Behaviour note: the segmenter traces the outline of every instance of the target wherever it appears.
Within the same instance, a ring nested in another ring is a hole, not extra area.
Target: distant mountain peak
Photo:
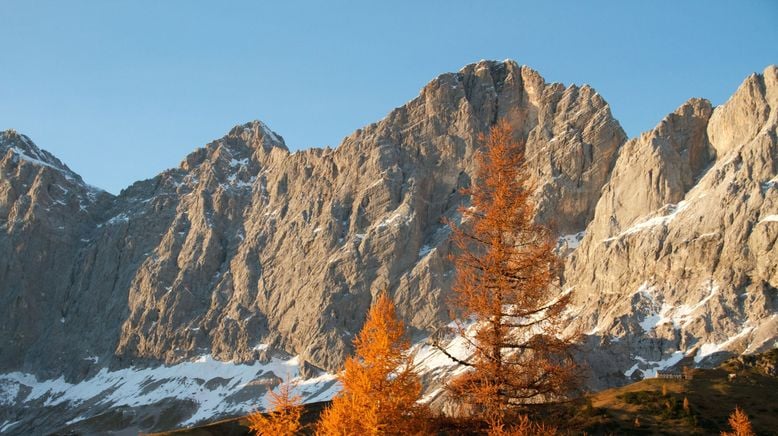
[[[50,168],[60,172],[67,179],[76,183],[86,186],[91,190],[98,191],[103,191],[97,188],[87,185],[80,176],[73,171],[56,157],[47,151],[40,148],[27,136],[18,132],[13,129],[8,129],[0,133],[0,158],[4,157],[10,152],[15,158],[37,166]]]
[[[246,123],[234,126],[229,132],[227,137],[238,137],[250,144],[261,144],[265,151],[269,151],[273,148],[279,148],[289,151],[282,136],[278,134],[271,129],[263,122],[259,120],[253,120]]]

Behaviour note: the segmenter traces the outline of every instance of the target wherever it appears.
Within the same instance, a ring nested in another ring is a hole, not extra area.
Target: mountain
[[[306,379],[306,400],[322,400],[334,392],[332,376],[348,353],[374,295],[387,288],[418,344],[431,399],[438,394],[433,380],[452,366],[422,343],[449,322],[446,301],[453,278],[445,218],[456,219],[456,208],[465,200],[458,191],[469,184],[478,137],[498,119],[506,119],[526,146],[540,219],[560,235],[560,252],[565,255],[564,286],[575,293],[571,325],[588,333],[581,355],[589,362],[591,387],[613,386],[687,358],[702,364],[726,351],[751,352],[774,346],[776,335],[777,140],[778,72],[774,66],[748,78],[730,101],[714,109],[707,100],[690,100],[649,132],[629,141],[602,97],[591,88],[547,83],[536,71],[512,62],[480,62],[436,78],[414,99],[349,136],[336,149],[313,149],[290,153],[282,137],[257,120],[234,128],[224,137],[193,152],[176,168],[130,186],[116,197],[89,186],[63,164],[21,135],[8,130],[0,136],[0,383],[0,432],[52,431],[102,413],[134,414],[117,420],[116,428],[156,429],[249,410],[267,388],[285,377]],[[159,410],[165,407],[179,410],[162,423]]]
[[[655,129],[625,143],[580,246],[567,262],[566,285],[573,289],[582,325],[595,341],[598,351],[609,350],[606,357],[596,362],[601,375],[607,361],[613,369],[631,377],[636,370],[648,376],[689,356],[699,365],[707,359],[720,360],[729,352],[751,353],[778,346],[778,185],[778,143],[775,138],[778,116],[778,68],[768,67],[762,75],[751,75],[725,104],[713,109],[708,101],[692,99],[661,121]]]

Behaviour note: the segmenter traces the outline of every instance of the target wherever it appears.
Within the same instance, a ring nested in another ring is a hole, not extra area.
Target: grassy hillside
[[[619,388],[611,389],[591,395],[588,404],[581,409],[573,421],[575,430],[584,430],[591,434],[717,434],[723,430],[729,430],[726,419],[736,406],[743,408],[751,419],[754,429],[759,434],[778,434],[778,378],[767,375],[758,368],[739,366],[730,362],[717,369],[693,371],[693,378],[689,380],[648,379]],[[688,399],[688,410],[683,409],[684,398]],[[735,379],[729,380],[729,374],[735,374]],[[773,360],[778,355],[774,349]]]

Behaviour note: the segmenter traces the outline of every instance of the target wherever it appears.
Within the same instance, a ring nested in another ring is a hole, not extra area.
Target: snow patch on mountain
[[[418,254],[419,258],[423,258],[424,257],[433,251],[436,250],[436,247],[432,247],[428,245],[423,245],[419,250]]]
[[[694,357],[695,363],[700,363],[707,357],[721,351],[725,351],[729,350],[730,346],[748,335],[754,330],[754,326],[750,325],[745,325],[739,333],[719,343],[706,343],[701,345]]]
[[[4,421],[0,426],[0,434],[9,430],[19,422],[17,421]]]
[[[573,234],[564,235],[559,237],[557,243],[557,252],[564,252],[569,250],[571,252],[577,249],[583,239],[585,235],[585,231],[581,231]]]
[[[763,217],[759,222],[759,223],[776,222],[778,222],[778,214],[773,214]]]
[[[638,301],[635,305],[637,311],[643,314],[644,318],[638,323],[645,332],[649,332],[658,326],[665,324],[672,324],[675,329],[679,329],[686,326],[700,315],[699,311],[704,308],[709,301],[719,294],[720,288],[715,282],[709,281],[705,286],[703,291],[708,293],[694,305],[682,304],[674,305],[661,301],[661,297],[657,295],[657,291],[655,287],[650,286],[646,283],[642,284],[634,294],[638,297]]]
[[[689,202],[685,200],[675,204],[668,204],[659,210],[664,213],[654,217],[637,222],[627,229],[623,231],[616,236],[605,239],[603,242],[609,242],[620,239],[626,236],[659,226],[666,226],[679,214],[688,208]]]
[[[658,371],[665,370],[674,366],[682,360],[685,356],[684,351],[675,351],[666,358],[656,361],[651,361],[639,356],[635,356],[635,359],[639,361],[623,373],[627,377],[631,377],[634,373],[636,371],[640,370],[643,374],[644,377],[655,377]]]
[[[278,142],[282,142],[275,132],[274,132],[263,122],[259,121],[259,124],[263,133],[264,134],[270,137],[273,141]]]
[[[183,400],[189,399],[197,404],[197,409],[182,425],[191,425],[218,416],[245,414],[253,410],[266,408],[268,404],[266,398],[259,396],[235,396],[236,392],[259,385],[271,387],[278,384],[279,380],[288,380],[294,385],[294,394],[299,394],[305,402],[329,400],[339,389],[335,375],[323,372],[314,377],[305,379],[300,376],[300,359],[296,357],[286,359],[274,358],[266,363],[239,364],[215,360],[209,355],[204,355],[194,360],[175,365],[150,368],[131,367],[114,371],[104,368],[91,378],[75,384],[67,383],[63,377],[49,380],[39,380],[31,374],[15,372],[0,375],[0,405],[20,405],[36,403],[45,406],[54,406],[67,403],[72,407],[87,402],[94,404],[89,409],[97,414],[110,407],[149,405],[168,398]],[[81,415],[70,418],[70,424],[92,417],[91,415]]]

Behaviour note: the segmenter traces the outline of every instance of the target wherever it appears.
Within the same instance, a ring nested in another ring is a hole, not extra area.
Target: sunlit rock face
[[[498,118],[508,119],[526,146],[537,188],[541,217],[552,219],[561,233],[581,232],[593,215],[601,187],[606,183],[625,136],[603,99],[592,88],[548,84],[534,71],[511,62],[481,62],[432,80],[414,100],[390,112],[383,120],[356,131],[336,149],[311,149],[290,154],[282,138],[259,121],[237,126],[225,136],[188,155],[181,165],[149,180],[137,182],[114,197],[90,188],[57,161],[50,165],[22,157],[15,146],[3,145],[2,247],[8,255],[3,257],[2,298],[11,304],[4,305],[1,368],[52,375],[89,355],[120,364],[148,359],[173,363],[209,352],[221,360],[250,361],[256,358],[252,348],[261,342],[301,355],[313,364],[332,370],[339,368],[375,292],[387,287],[412,328],[427,332],[446,320],[445,296],[451,281],[446,230],[440,218],[453,215],[462,200],[458,190],[469,183],[476,140]],[[80,364],[65,373],[76,378],[90,372],[88,365]],[[20,256],[26,248],[37,255]]]
[[[584,331],[591,333],[590,346],[607,354],[596,359],[594,386],[613,384],[613,375],[650,375],[675,363],[692,365],[723,358],[730,353],[749,353],[775,347],[778,334],[778,250],[775,245],[778,232],[778,143],[775,132],[778,121],[778,70],[772,65],[761,74],[749,76],[727,103],[714,109],[708,101],[692,99],[662,120],[656,128],[624,144],[607,184],[603,188],[594,216],[579,247],[568,260],[565,274],[566,286],[573,289]]]
[[[706,100],[692,99],[667,117],[653,130],[628,141],[605,100],[591,88],[546,83],[538,73],[514,62],[480,62],[432,80],[416,98],[347,137],[336,149],[313,149],[290,153],[282,137],[260,121],[244,124],[187,156],[179,167],[131,185],[116,197],[89,186],[63,164],[19,133],[5,132],[0,137],[0,372],[18,374],[16,394],[0,403],[0,428],[28,429],[33,416],[23,406],[45,402],[32,385],[64,376],[62,387],[120,372],[187,364],[203,357],[248,366],[296,355],[307,377],[322,377],[314,367],[337,372],[374,296],[386,288],[418,342],[449,321],[446,302],[454,276],[449,259],[449,233],[441,218],[453,218],[464,200],[459,190],[470,184],[479,137],[498,119],[507,119],[526,148],[540,221],[548,223],[560,237],[560,251],[566,260],[562,285],[575,293],[571,324],[590,334],[583,349],[595,387],[622,383],[637,371],[647,374],[685,359],[702,364],[723,350],[752,351],[774,345],[776,333],[776,258],[774,244],[778,234],[775,66],[748,78],[728,103],[714,109]],[[191,422],[208,408],[187,390],[176,422]],[[425,348],[426,379],[433,387],[446,362]],[[142,393],[132,405],[93,401],[93,411],[143,407],[153,395]],[[46,428],[56,429],[84,414],[48,413]],[[252,376],[276,384],[286,375],[258,369]],[[167,385],[150,375],[148,391]],[[206,391],[225,393],[209,376]]]

